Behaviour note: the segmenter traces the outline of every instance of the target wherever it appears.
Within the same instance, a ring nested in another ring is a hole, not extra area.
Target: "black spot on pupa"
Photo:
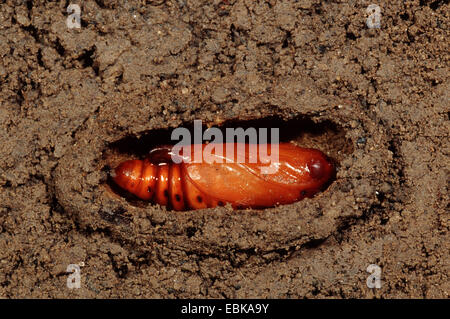
[[[181,198],[179,194],[175,194],[175,198],[177,202],[180,202]]]
[[[220,201],[218,201],[218,205],[220,206],[224,206],[224,202]]]
[[[201,195],[197,196],[197,201],[200,203],[202,203],[203,200],[201,196],[199,196]]]
[[[305,197],[307,195],[307,191],[306,190],[302,190],[300,193],[301,198],[302,197]]]
[[[147,188],[147,192],[150,193],[152,192],[152,188],[150,186]]]
[[[164,191],[164,195],[167,199],[169,195],[169,194],[167,189],[165,190]]]

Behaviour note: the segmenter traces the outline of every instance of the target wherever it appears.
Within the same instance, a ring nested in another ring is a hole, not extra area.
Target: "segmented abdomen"
[[[165,163],[152,164],[148,158],[144,160],[131,160],[123,162],[116,168],[115,172],[114,181],[122,188],[142,199],[166,206],[175,210],[202,209],[200,208],[214,207],[225,203],[215,200],[197,189],[188,176],[186,176],[183,164]]]

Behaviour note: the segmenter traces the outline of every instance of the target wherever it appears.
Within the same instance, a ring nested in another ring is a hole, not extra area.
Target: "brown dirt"
[[[365,24],[368,1],[205,1],[179,0],[165,1],[81,1],[81,30],[66,28],[67,2],[9,1],[0,5],[0,297],[101,297],[316,298],[321,297],[344,298],[447,298],[450,290],[449,273],[448,157],[449,153],[449,1],[378,1],[382,12],[381,29],[368,29]],[[147,150],[151,145],[166,141],[171,128],[191,125],[194,119],[202,119],[207,125],[281,126],[284,138],[324,150],[338,162],[337,178],[323,194],[297,203],[260,211],[233,211],[230,207],[178,213],[153,205],[143,205],[115,195],[108,187],[107,168],[122,158]],[[66,265],[81,263],[81,289],[67,289]],[[368,264],[377,264],[382,270],[382,289],[371,289],[366,286]]]

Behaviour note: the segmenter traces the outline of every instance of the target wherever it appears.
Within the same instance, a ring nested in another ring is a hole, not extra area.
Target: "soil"
[[[9,1],[0,3],[0,296],[7,298],[114,298],[449,298],[449,186],[449,2],[444,0],[380,1],[380,29],[366,26],[368,1],[256,1],[250,0],[80,1],[81,28],[67,28],[69,2]],[[336,161],[337,177],[322,194],[296,203],[267,209],[235,211],[229,206],[195,211],[176,212],[121,196],[111,188],[107,171],[123,159],[142,155],[153,146],[166,143],[173,127],[191,127],[194,119],[201,119],[205,127],[280,127],[282,139],[321,149]],[[69,289],[67,267],[72,263],[80,266],[80,289]],[[369,288],[367,282],[371,263],[381,268],[381,288]]]

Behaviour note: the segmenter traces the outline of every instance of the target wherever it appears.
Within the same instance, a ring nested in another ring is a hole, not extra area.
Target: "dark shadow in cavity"
[[[292,141],[303,147],[310,147],[319,149],[326,153],[332,158],[341,157],[338,153],[349,154],[353,152],[352,145],[350,141],[345,138],[345,131],[340,127],[329,120],[317,123],[307,119],[297,119],[286,121],[276,118],[265,118],[265,119],[246,121],[231,121],[225,122],[221,127],[215,126],[221,130],[225,139],[226,133],[226,128],[236,128],[241,127],[245,130],[249,128],[254,127],[257,131],[261,128],[267,128],[270,143],[270,128],[279,128],[280,138],[280,142],[287,142]],[[105,152],[105,158],[120,154],[126,155],[130,158],[144,158],[153,148],[168,145],[175,145],[179,140],[171,140],[172,129],[160,129],[142,133],[140,137],[132,136],[126,137],[116,142],[110,144]],[[193,124],[189,123],[183,126],[189,130],[193,139],[194,135]],[[202,125],[203,132],[207,129],[207,125]]]

